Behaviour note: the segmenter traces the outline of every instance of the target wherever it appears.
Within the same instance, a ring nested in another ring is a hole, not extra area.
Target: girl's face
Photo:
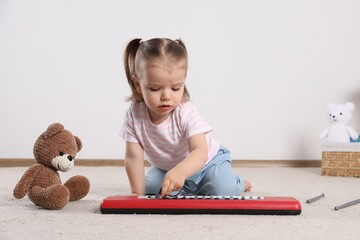
[[[153,124],[159,124],[164,121],[173,110],[182,102],[184,91],[186,71],[184,62],[172,63],[168,61],[160,60],[156,61],[151,61],[151,63],[144,64],[144,66],[141,77],[134,79],[138,93],[142,94],[144,101],[148,108],[150,117]]]

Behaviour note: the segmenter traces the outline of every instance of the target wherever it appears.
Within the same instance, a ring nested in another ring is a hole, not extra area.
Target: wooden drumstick
[[[324,197],[325,195],[323,192],[322,194],[313,198],[307,200],[306,203],[311,203],[316,201]]]
[[[351,201],[338,206],[336,206],[335,205],[334,210],[338,210],[344,208],[360,203],[360,199],[356,199],[358,200]]]

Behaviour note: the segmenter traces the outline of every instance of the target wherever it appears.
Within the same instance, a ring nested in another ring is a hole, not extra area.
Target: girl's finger
[[[161,193],[162,198],[163,197],[166,196],[169,188],[170,182],[166,180],[163,182]]]

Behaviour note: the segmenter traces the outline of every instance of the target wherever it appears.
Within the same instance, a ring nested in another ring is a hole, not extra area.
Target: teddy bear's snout
[[[65,172],[69,171],[74,165],[73,157],[68,154],[60,153],[59,155],[52,159],[52,163],[53,167],[54,167],[58,170]]]
[[[336,122],[338,120],[337,115],[333,114],[330,114],[330,118],[334,121]]]

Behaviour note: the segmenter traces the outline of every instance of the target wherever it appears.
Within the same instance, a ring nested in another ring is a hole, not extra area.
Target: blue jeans
[[[237,196],[244,192],[244,181],[241,177],[234,174],[231,165],[231,158],[229,150],[222,146],[218,151],[216,156],[201,169],[198,172],[187,178],[183,187],[179,192],[175,192],[173,193],[183,195],[187,194],[202,195],[214,195],[227,196]],[[159,194],[162,186],[162,180],[167,171],[161,169],[154,166],[152,166],[145,177],[145,194]]]

